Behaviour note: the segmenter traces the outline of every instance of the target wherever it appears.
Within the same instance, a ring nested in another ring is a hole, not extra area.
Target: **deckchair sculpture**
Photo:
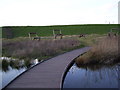
[[[86,35],[85,34],[81,34],[80,33],[79,38],[84,37],[85,39]]]
[[[115,37],[119,34],[117,33],[120,33],[120,28],[112,28],[108,34],[109,38],[110,37],[116,36]],[[114,32],[115,31],[117,32]]]
[[[38,36],[36,32],[31,32],[29,33],[28,34],[30,39],[33,40],[40,40],[42,38]],[[34,35],[34,36],[33,37],[33,35]]]
[[[62,30],[56,29],[54,29],[53,32],[54,39],[56,39],[59,35],[61,40],[63,37],[62,38],[63,35],[61,31]]]

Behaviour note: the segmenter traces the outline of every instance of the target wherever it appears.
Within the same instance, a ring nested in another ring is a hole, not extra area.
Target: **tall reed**
[[[70,39],[64,39],[60,40],[43,40],[39,41],[33,40],[15,41],[3,41],[3,55],[10,57],[23,58],[39,58],[44,57],[53,56],[60,53],[76,47],[80,45],[80,42],[78,40]]]
[[[89,51],[85,54],[79,57],[75,60],[77,64],[85,64],[96,63],[94,64],[98,63],[105,64],[110,64],[115,62],[119,62],[120,60],[119,61],[120,57],[120,53],[118,47],[119,38],[117,37],[110,37],[112,38],[105,36],[107,37],[102,38],[99,42],[90,49],[90,51]]]

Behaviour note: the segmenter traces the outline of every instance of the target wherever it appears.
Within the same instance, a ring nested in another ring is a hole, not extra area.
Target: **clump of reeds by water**
[[[119,45],[118,46],[119,38],[117,37],[110,37],[112,38],[108,37],[105,37],[103,38],[94,46],[86,53],[79,57],[75,60],[78,65],[83,64],[97,64],[95,63],[99,64],[97,63],[102,64],[111,64],[117,62],[119,62],[120,61],[119,58],[120,60],[120,55],[118,47]]]
[[[40,58],[52,56],[56,55],[62,52],[66,51],[70,49],[72,49],[80,45],[80,42],[78,40],[70,39],[64,39],[60,40],[39,40],[41,41],[32,40],[16,41],[3,41],[3,55],[5,56],[19,58]]]

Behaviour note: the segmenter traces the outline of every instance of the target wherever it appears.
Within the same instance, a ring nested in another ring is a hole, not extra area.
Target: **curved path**
[[[82,54],[89,50],[90,48],[91,47],[86,47],[84,48],[78,49],[65,53],[50,59],[32,68],[26,72],[21,75],[20,77],[16,78],[13,82],[9,84],[6,88],[61,88],[62,80],[64,73],[67,67],[73,60],[74,59],[81,54]]]

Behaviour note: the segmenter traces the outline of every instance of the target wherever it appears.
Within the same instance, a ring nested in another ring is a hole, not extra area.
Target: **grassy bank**
[[[99,40],[100,39],[108,35],[106,34],[100,34],[102,35],[98,34],[89,34],[91,35],[87,35],[84,39],[84,37],[80,38],[78,38],[79,41],[86,46],[90,46],[93,47]]]
[[[118,24],[91,24],[87,25],[66,25],[50,26],[11,26],[9,27],[12,31],[14,37],[28,37],[28,33],[31,32],[35,32],[40,36],[52,36],[53,34],[52,30],[55,29],[60,29],[62,30],[62,34],[67,35],[72,35],[87,34],[104,34],[108,33],[111,29],[112,28],[118,28]],[[4,39],[6,37],[6,33],[4,29],[2,33]],[[5,28],[7,27],[3,27],[1,28]]]
[[[101,35],[95,34],[90,34],[92,35],[88,35],[84,38],[85,37],[80,38],[79,39],[77,35],[67,35],[63,37],[65,38],[61,40],[57,39],[59,40],[53,40],[52,38],[50,39],[41,39],[41,41],[31,40],[28,38],[22,37],[11,39],[3,39],[2,48],[2,55],[8,57],[20,58],[21,59],[23,58],[28,59],[37,58],[41,59],[39,60],[44,59],[55,56],[56,55],[69,51],[74,49],[86,46],[91,46],[95,44],[97,40],[95,40],[101,37]],[[104,36],[103,34],[102,36]]]
[[[107,37],[104,37],[98,40],[100,41],[95,44],[97,45],[94,45],[92,49],[85,54],[79,57],[75,60],[77,64],[78,65],[93,64],[110,64],[114,63],[119,62],[120,56],[119,57],[120,53],[118,51],[118,39],[120,38],[116,37],[110,37],[112,38],[105,36]]]

